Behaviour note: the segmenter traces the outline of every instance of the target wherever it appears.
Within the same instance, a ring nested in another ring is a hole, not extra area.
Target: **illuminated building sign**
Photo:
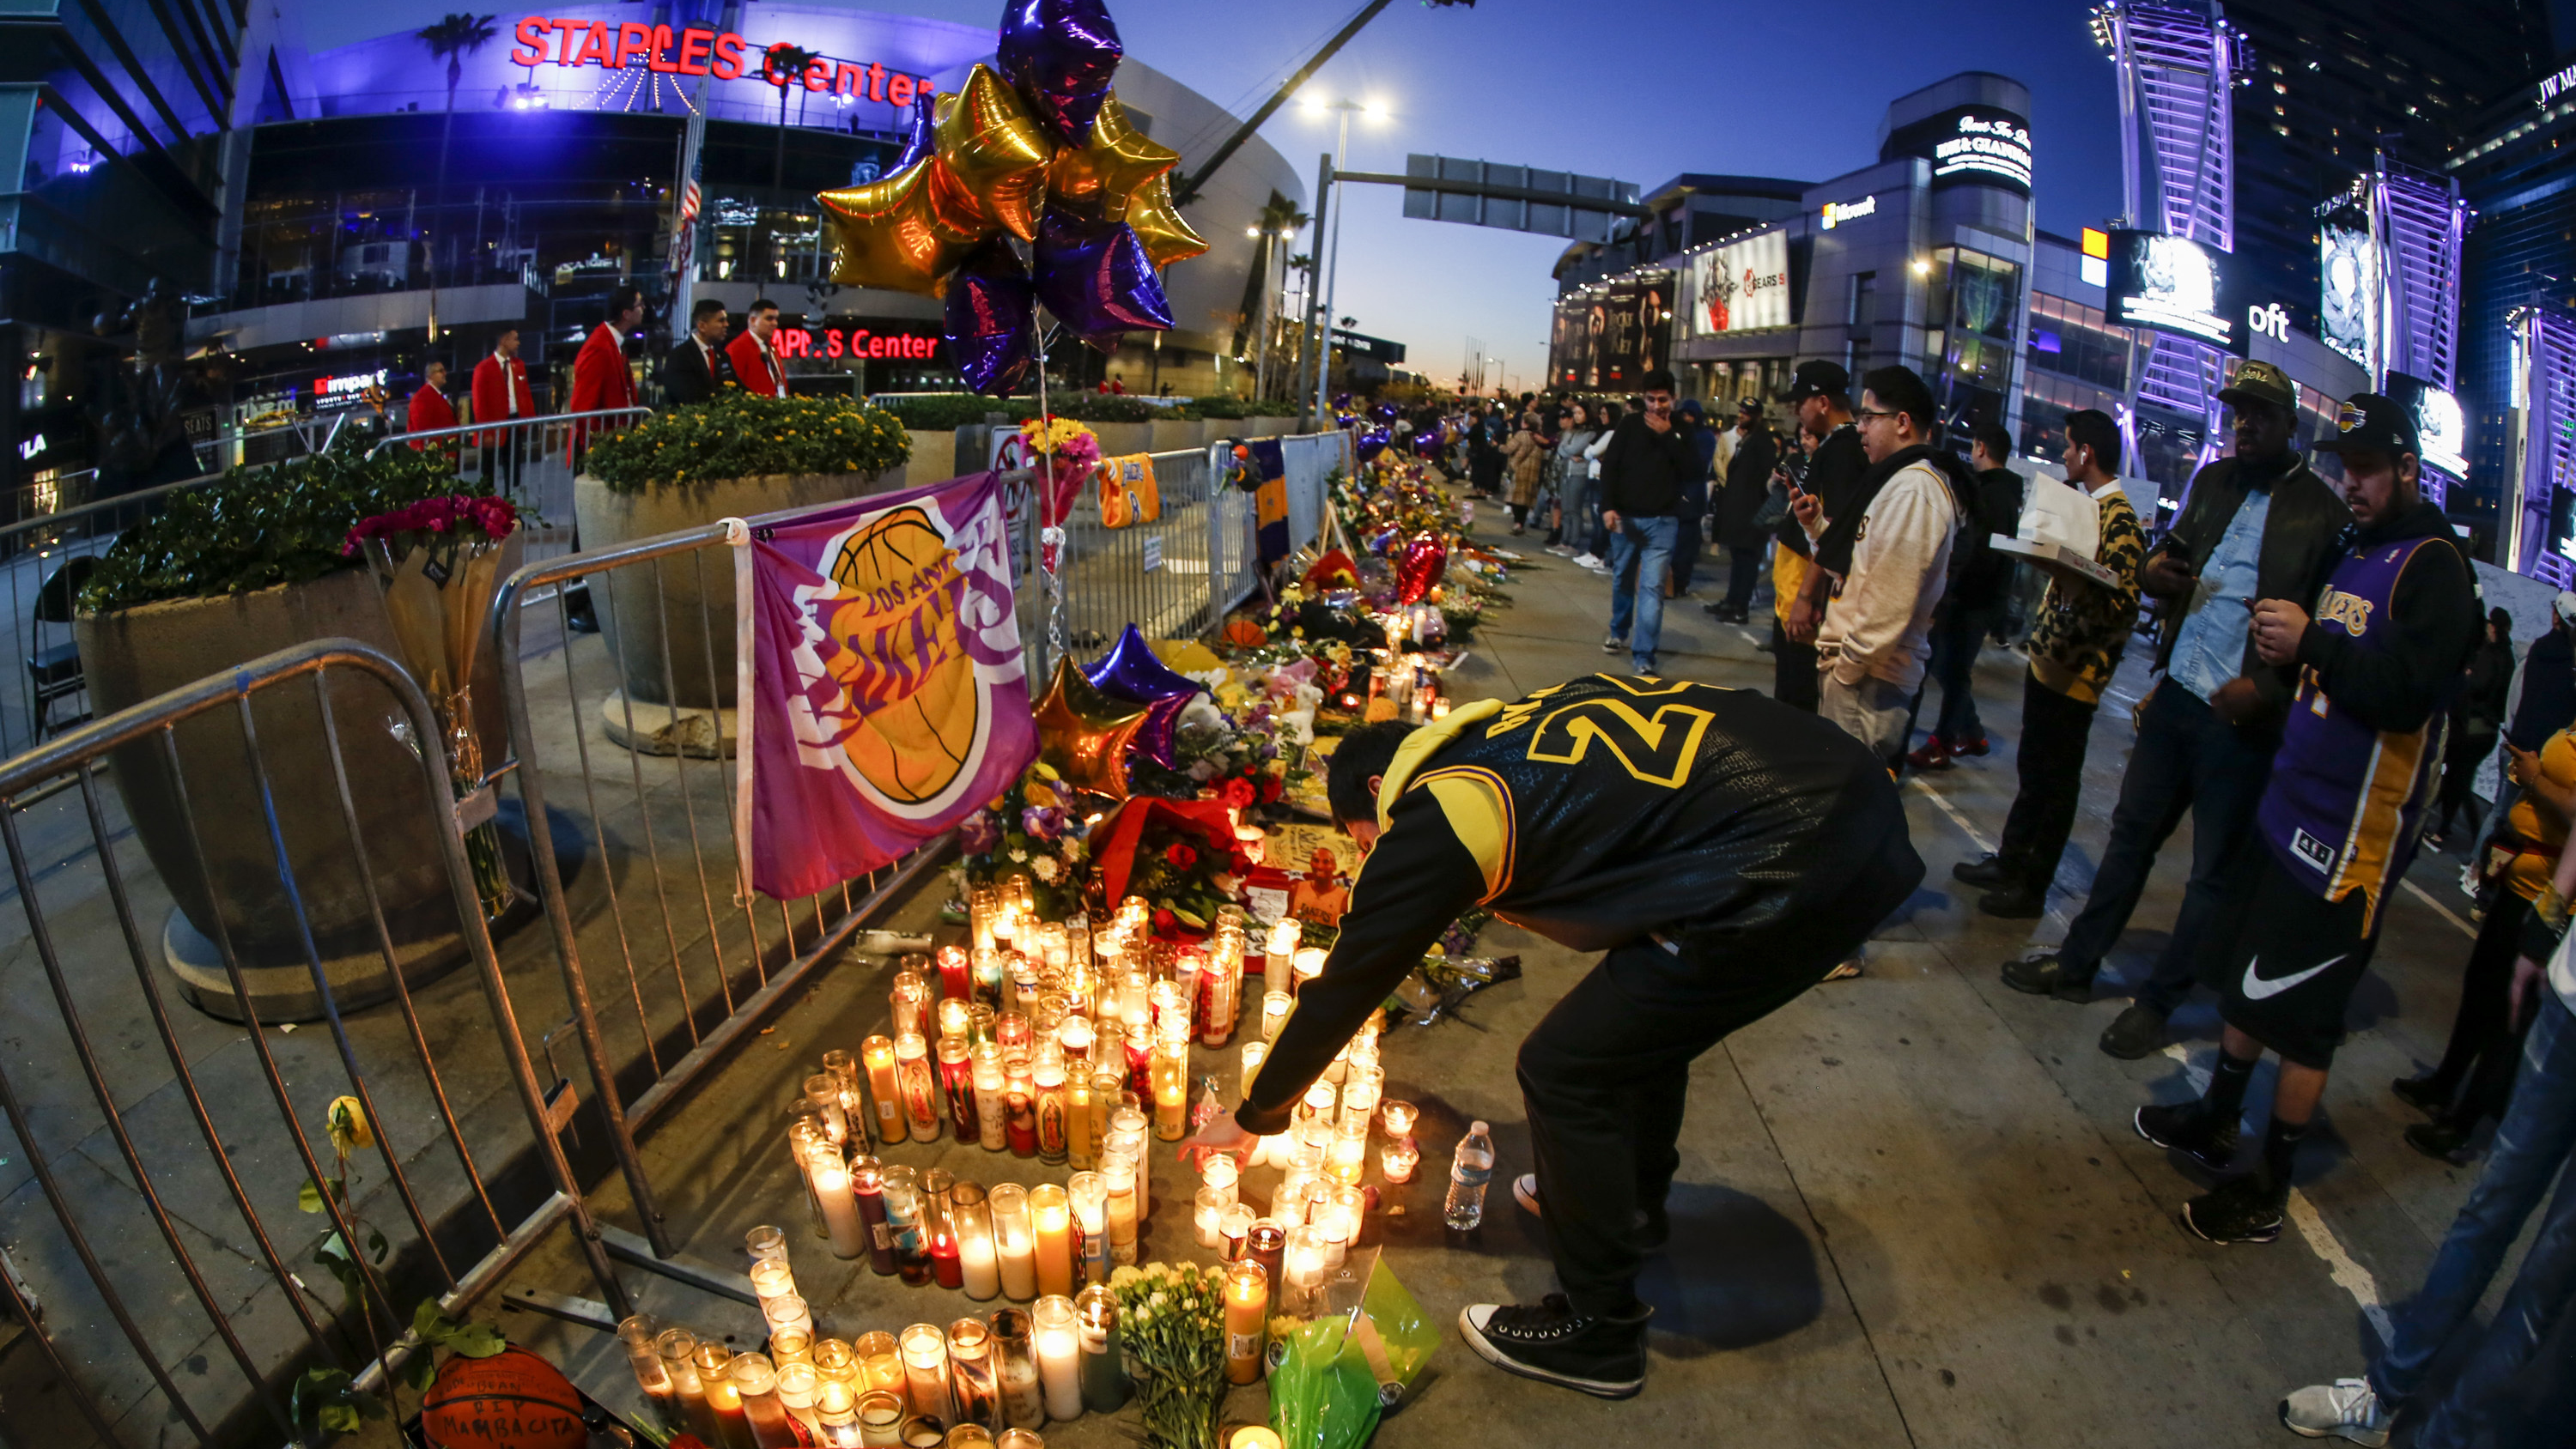
[[[1895,130],[1882,147],[1881,161],[1913,156],[1931,163],[1931,179],[1936,188],[1960,183],[1997,186],[2027,197],[2032,186],[2033,154],[2029,123],[2025,117],[1989,106],[1975,105],[1951,108]]]
[[[696,27],[653,25],[528,16],[516,21],[511,63],[533,70],[537,66],[625,68],[639,59],[650,72],[682,76],[708,76],[718,80],[750,79],[767,84],[761,49],[750,45],[739,33]],[[808,92],[831,92],[901,107],[934,90],[931,78],[891,71],[881,63],[816,58],[797,77]]]
[[[2404,373],[2390,372],[2384,387],[2389,398],[2408,413],[2416,427],[2420,447],[2419,462],[2425,467],[2464,481],[2469,469],[2465,458],[2466,426],[2463,411],[2452,393]]]
[[[389,374],[385,368],[374,371],[316,378],[313,385],[313,393],[317,400],[350,399],[370,388],[382,386]]]
[[[934,359],[941,338],[914,334],[876,334],[864,327],[824,327],[800,329],[780,328],[775,335],[777,350],[781,357],[876,359],[923,361]]]
[[[2539,84],[2538,104],[2545,106],[2561,95],[2576,90],[2576,65],[2571,65],[2543,79]]]
[[[1847,203],[1826,203],[1822,209],[1821,225],[1822,229],[1830,230],[1843,223],[1872,216],[1876,210],[1877,196],[1871,195],[1857,202]]]
[[[2227,254],[2182,237],[2132,230],[2108,231],[2107,318],[2117,325],[2146,328],[2210,344],[2243,355],[2247,347],[2247,331],[2233,302]]]

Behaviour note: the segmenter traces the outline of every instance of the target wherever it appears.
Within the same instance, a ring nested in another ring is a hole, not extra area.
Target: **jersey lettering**
[[[1538,724],[1525,758],[1535,762],[1574,764],[1583,762],[1596,741],[1634,778],[1643,783],[1677,789],[1687,781],[1713,714],[1705,709],[1670,703],[1654,706],[1651,716],[1620,700],[1596,697],[1568,704],[1548,713]]]
[[[2321,624],[2329,622],[2339,624],[2348,635],[2357,638],[2365,634],[2373,607],[2372,601],[2339,590],[2330,586],[2320,596],[2315,621]]]

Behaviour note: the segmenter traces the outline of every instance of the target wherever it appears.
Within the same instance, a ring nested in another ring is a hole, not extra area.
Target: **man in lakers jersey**
[[[1646,1309],[1633,1292],[1644,1251],[1661,1242],[1691,1062],[1720,1040],[1817,984],[1913,891],[1924,875],[1884,761],[1831,722],[1757,694],[1647,676],[1593,675],[1545,688],[1517,702],[1477,701],[1424,728],[1387,722],[1353,731],[1332,756],[1326,789],[1333,813],[1367,853],[1324,971],[1308,984],[1237,1113],[1195,1140],[1225,1150],[1287,1128],[1291,1110],[1342,1045],[1461,913],[1475,905],[1578,951],[1607,953],[1522,1043],[1517,1064],[1538,1171],[1514,1195],[1541,1215],[1564,1292],[1533,1306],[1473,1305],[1460,1318],[1469,1345],[1501,1369],[1606,1397],[1629,1397],[1644,1383]]]
[[[2320,1099],[2351,995],[2372,954],[2386,897],[2410,862],[2438,777],[2448,705],[2480,633],[2474,575],[2441,509],[2420,493],[2418,436],[2412,420],[2386,396],[2364,393],[2341,406],[2337,432],[2314,445],[2343,457],[2346,497],[2359,526],[2310,616],[2290,602],[2266,598],[2253,605],[2252,635],[2265,663],[2297,665],[2299,680],[2252,833],[2231,866],[2229,894],[2201,962],[2202,977],[2218,992],[2226,1031],[2207,1093],[2199,1102],[2141,1107],[2133,1120],[2140,1135],[2222,1173],[2232,1165],[2246,1086],[2265,1049],[2281,1057],[2267,1136],[2253,1170],[2185,1204],[2181,1221],[2194,1234],[2213,1242],[2270,1242],[2279,1234],[2295,1153]]]

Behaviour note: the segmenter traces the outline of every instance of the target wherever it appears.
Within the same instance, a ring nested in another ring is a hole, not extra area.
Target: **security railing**
[[[570,1225],[609,1305],[626,1304],[562,1149],[481,909],[445,761],[411,744],[441,737],[426,698],[399,664],[354,640],[320,640],[287,649],[94,722],[0,766],[0,832],[24,924],[9,927],[57,1010],[15,1013],[0,1082],[11,1187],[32,1179],[38,1191],[0,1193],[0,1300],[33,1341],[0,1361],[0,1407],[21,1444],[300,1441],[291,1386],[306,1369],[337,1369],[379,1392],[420,1347],[408,1330],[422,1298],[458,1314],[559,1226]],[[225,996],[227,1018],[170,1009],[172,991]],[[319,1029],[289,1036],[272,1013],[287,1011]],[[461,965],[480,992],[435,978]],[[354,1006],[380,996],[395,1010],[359,1015]]]

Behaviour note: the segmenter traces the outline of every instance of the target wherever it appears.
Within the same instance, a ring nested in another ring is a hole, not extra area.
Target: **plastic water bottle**
[[[1476,1229],[1481,1223],[1486,1191],[1492,1175],[1496,1154],[1487,1122],[1472,1122],[1469,1133],[1459,1141],[1455,1152],[1444,1212],[1445,1224],[1450,1230],[1464,1231]]]

